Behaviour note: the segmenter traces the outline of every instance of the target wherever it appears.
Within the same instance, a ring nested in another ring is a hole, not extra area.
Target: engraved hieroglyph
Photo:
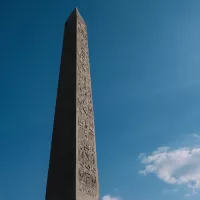
[[[98,182],[97,177],[98,171],[97,173],[96,150],[95,138],[94,125],[94,119],[92,99],[92,95],[90,75],[89,62],[88,43],[86,26],[83,20],[79,16],[77,19],[77,126],[78,162],[78,179],[79,191],[89,195],[93,197],[98,198]]]

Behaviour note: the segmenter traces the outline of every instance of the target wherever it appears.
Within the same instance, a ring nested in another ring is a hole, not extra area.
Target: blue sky
[[[64,23],[73,8],[77,6],[88,26],[92,81],[95,117],[101,199],[106,200],[166,200],[199,199],[200,193],[200,70],[200,1],[178,0],[103,0],[99,1],[93,0],[40,0],[9,0],[0,2],[0,89],[1,93],[0,104],[0,159],[0,200],[44,200],[54,111],[61,52]]]

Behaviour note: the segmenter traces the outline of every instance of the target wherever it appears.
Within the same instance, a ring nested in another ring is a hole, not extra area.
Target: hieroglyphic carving
[[[81,19],[77,18],[77,106],[78,128],[78,156],[79,166],[78,173],[79,187],[79,191],[83,192],[96,198],[98,189],[97,176],[96,151],[94,129],[94,121],[93,112],[92,97],[90,76],[89,61],[88,50],[88,46],[86,26],[84,22]]]
[[[79,185],[79,189],[80,191],[85,193],[94,197],[98,196],[97,195],[96,191],[88,187],[84,184],[80,183]]]

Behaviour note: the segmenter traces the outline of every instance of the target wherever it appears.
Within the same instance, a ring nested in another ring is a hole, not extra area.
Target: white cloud
[[[145,176],[151,173],[154,173],[160,179],[165,182],[169,184],[176,185],[186,185],[190,192],[185,196],[187,197],[191,195],[196,195],[200,187],[200,148],[181,148],[172,150],[168,147],[159,147],[157,150],[148,155],[143,153],[139,155],[140,162],[145,165],[145,168],[138,172]]]
[[[102,200],[121,200],[121,198],[119,197],[113,197],[109,195],[106,195],[102,197]]]

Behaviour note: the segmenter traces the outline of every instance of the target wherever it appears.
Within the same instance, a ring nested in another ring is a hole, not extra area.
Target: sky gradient
[[[88,27],[89,46],[96,132],[97,150],[101,199],[106,200],[182,200],[186,198],[196,200],[200,198],[200,11],[200,0],[194,0],[108,0],[49,0],[10,0],[4,1],[0,0],[0,89],[1,93],[0,106],[0,199],[5,200],[44,200],[54,113],[63,34],[65,21],[75,6],[78,8]]]

